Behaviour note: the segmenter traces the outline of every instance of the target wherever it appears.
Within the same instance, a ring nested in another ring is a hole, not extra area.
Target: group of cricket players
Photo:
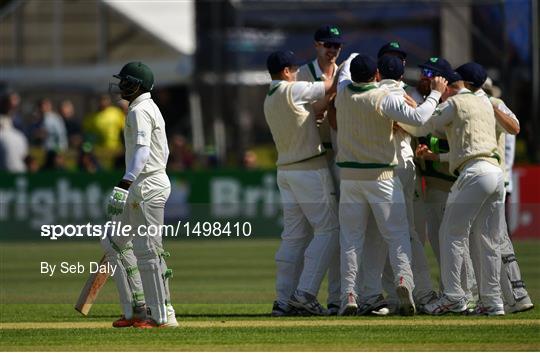
[[[407,55],[398,42],[390,42],[381,47],[376,58],[356,53],[350,55],[339,67],[336,63],[344,42],[338,26],[322,26],[314,34],[315,60],[302,65],[291,51],[276,51],[267,58],[267,67],[272,80],[264,102],[264,113],[277,150],[277,180],[283,208],[283,229],[280,246],[276,253],[276,298],[271,316],[322,315],[412,315],[419,313],[438,315],[450,312],[493,316],[530,310],[534,306],[525,288],[507,228],[504,209],[505,199],[505,140],[519,132],[519,121],[502,100],[488,95],[484,89],[488,78],[484,67],[471,61],[454,69],[444,58],[432,57],[420,65],[421,73],[416,87],[402,82]],[[440,283],[433,284],[424,248],[428,240],[437,259]],[[328,276],[327,308],[323,307],[317,299],[322,281],[327,272]]]
[[[418,312],[436,315],[452,312],[480,315],[500,315],[528,310],[533,306],[522,279],[505,220],[505,138],[519,133],[519,121],[500,99],[488,96],[482,88],[487,78],[484,68],[476,63],[467,63],[454,70],[444,58],[432,57],[421,65],[421,75],[416,87],[402,82],[407,54],[396,41],[381,47],[376,58],[354,53],[338,67],[336,62],[343,44],[341,30],[335,26],[323,26],[315,32],[316,59],[302,66],[291,51],[276,51],[267,58],[267,67],[272,79],[264,104],[264,113],[278,152],[277,181],[281,196],[284,228],[276,255],[276,299],[272,311],[272,316],[318,315],[413,315]],[[151,95],[154,79],[151,69],[141,62],[129,62],[115,76],[120,82],[109,85],[129,103],[124,134],[126,149],[126,172],[111,194],[108,204],[108,214],[113,220],[134,226],[163,225],[165,204],[170,194],[170,183],[165,171],[169,153],[164,120]],[[114,275],[123,314],[112,326],[147,328],[178,326],[168,284],[173,271],[166,266],[167,253],[164,249],[161,236],[116,237],[110,233],[101,243],[108,262],[118,267]],[[428,238],[438,261],[441,283],[434,287],[424,250]],[[325,309],[317,299],[322,281],[327,272],[328,276],[328,305]]]

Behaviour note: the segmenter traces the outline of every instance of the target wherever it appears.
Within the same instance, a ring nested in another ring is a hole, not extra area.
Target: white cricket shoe
[[[343,300],[338,313],[339,316],[348,316],[355,315],[357,314],[358,306],[357,302],[356,297],[353,293],[348,293],[344,299]]]
[[[467,315],[480,316],[484,315],[489,316],[504,316],[505,314],[504,308],[502,304],[493,306],[485,306],[481,303],[478,303],[475,309],[471,310],[467,312]]]
[[[396,292],[399,300],[399,314],[402,316],[412,316],[416,314],[416,309],[412,295],[412,291],[408,287],[404,285],[400,285],[396,288]]]
[[[303,309],[308,312],[314,315],[323,316],[327,316],[328,314],[327,310],[318,302],[315,296],[307,292],[299,290],[296,290],[291,297],[288,304],[293,307],[299,309]]]
[[[424,305],[423,309],[425,313],[432,315],[442,315],[450,312],[461,313],[466,312],[467,308],[467,301],[465,297],[458,300],[450,300],[447,296],[443,294],[436,302]]]
[[[517,301],[512,305],[505,304],[504,307],[504,311],[507,313],[517,313],[526,311],[530,310],[534,308],[534,305],[531,300],[529,296],[527,296],[522,298]]]
[[[178,327],[179,325],[176,319],[175,312],[175,311],[172,305],[168,303],[167,308],[167,322],[161,326],[166,327]]]

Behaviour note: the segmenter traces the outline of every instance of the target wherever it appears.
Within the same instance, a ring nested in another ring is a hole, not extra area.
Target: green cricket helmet
[[[122,91],[130,90],[134,87],[140,86],[147,91],[152,91],[154,84],[154,78],[153,74],[151,70],[148,66],[141,62],[130,62],[123,66],[118,74],[112,76],[121,80],[119,86]]]

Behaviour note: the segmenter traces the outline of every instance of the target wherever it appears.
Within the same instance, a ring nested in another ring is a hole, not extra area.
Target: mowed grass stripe
[[[438,318],[431,320],[400,320],[392,319],[370,320],[333,320],[329,321],[317,320],[308,321],[302,320],[245,320],[223,321],[190,321],[180,322],[180,327],[191,328],[230,328],[255,327],[262,328],[266,327],[270,328],[275,327],[312,327],[335,326],[427,326],[431,327],[436,326],[503,326],[526,325],[532,325],[540,327],[540,320],[528,319],[521,319],[499,320],[495,319],[475,320],[447,320]],[[79,328],[86,329],[111,328],[111,321],[93,321],[89,322],[28,322],[6,323],[0,324],[0,329],[75,329]]]
[[[0,350],[27,350],[52,351],[56,350],[89,351],[253,351],[438,351],[507,351],[526,350],[537,351],[540,347],[540,339],[537,325],[472,325],[463,326],[386,326],[352,326],[348,325],[309,327],[240,327],[236,328],[218,327],[185,327],[178,329],[145,330],[127,329],[43,329],[3,330]]]

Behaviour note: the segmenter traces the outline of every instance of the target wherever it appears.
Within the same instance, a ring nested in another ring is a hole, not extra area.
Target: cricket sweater
[[[449,146],[449,164],[450,170],[453,174],[457,175],[465,163],[473,159],[482,159],[500,167],[500,157],[498,154],[498,149],[495,128],[496,130],[493,108],[483,103],[480,98],[469,92],[465,92],[453,96],[448,99],[447,104],[452,106],[454,116],[450,123],[445,128],[445,132],[448,138]]]
[[[264,101],[264,112],[266,121],[270,129],[278,154],[278,158],[276,163],[279,169],[293,169],[297,170],[312,169],[319,169],[327,166],[325,158],[316,158],[323,155],[324,152],[315,119],[310,115],[309,111],[298,105],[294,104],[292,93],[292,88],[295,82],[282,81],[270,89]]]
[[[384,97],[388,95],[388,89],[379,87],[373,83],[356,84],[352,83],[337,93],[336,101],[338,133],[338,147],[337,164],[341,169],[340,173],[342,179],[372,180],[383,180],[394,177],[393,168],[397,163],[396,151],[393,139],[392,120],[384,116],[381,110],[381,103]]]

